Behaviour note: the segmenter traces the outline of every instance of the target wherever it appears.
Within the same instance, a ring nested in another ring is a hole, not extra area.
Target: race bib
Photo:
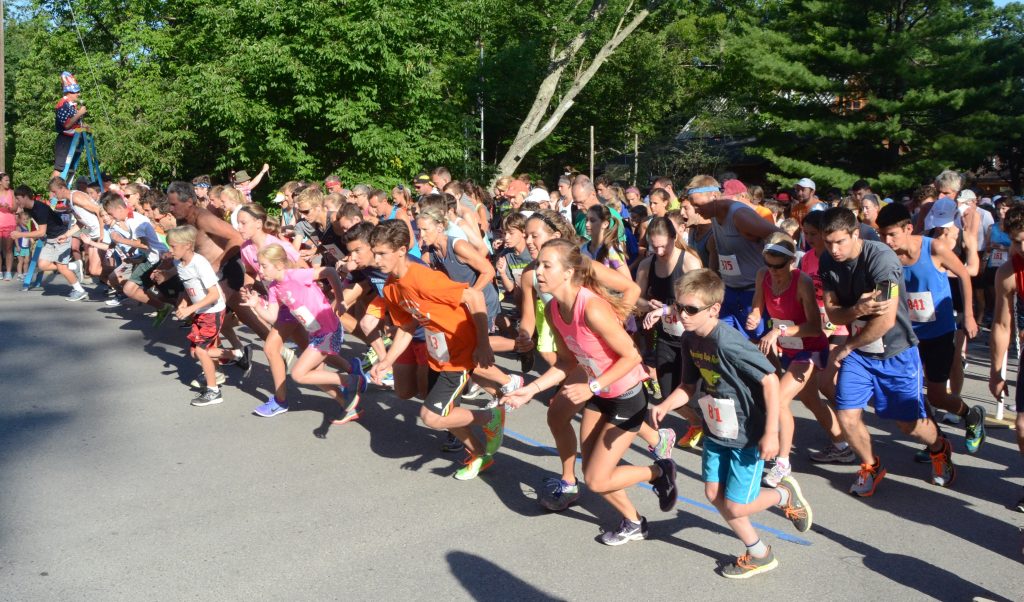
[[[296,319],[309,332],[316,332],[320,330],[320,325],[310,310],[304,306],[299,306],[294,308],[289,308]]]
[[[780,336],[777,341],[779,346],[785,349],[798,350],[804,349],[803,340],[801,337],[784,336]],[[798,328],[793,321],[783,320],[773,320],[774,325],[781,327],[785,327],[787,331],[791,333],[796,331]]]
[[[665,333],[672,336],[679,337],[683,335],[684,331],[684,327],[680,320],[678,313],[674,310],[670,310],[666,315],[662,317],[662,327]]]
[[[598,366],[591,358],[579,355],[575,355],[579,364],[583,369],[589,380],[596,380],[600,374],[598,371]]]
[[[513,279],[516,285],[521,285],[522,279],[522,275],[524,271],[524,268],[512,268],[511,271]]]
[[[442,362],[450,362],[450,355],[444,334],[425,329],[427,349],[429,355],[437,361]]]
[[[924,291],[922,292],[907,292],[907,304],[911,321],[918,323],[932,322],[936,320],[936,313],[931,291]]]
[[[133,272],[134,265],[126,261],[120,264],[114,271],[115,275],[120,279],[126,279],[130,277],[132,270]]]
[[[991,267],[999,267],[1004,264],[1008,261],[1008,251],[999,249],[994,249],[991,253],[989,262]]]
[[[196,303],[202,300],[206,295],[205,290],[186,285],[186,292],[188,296],[193,303]]]
[[[884,347],[882,337],[872,342],[857,348],[860,351],[864,353],[875,354],[884,354]],[[856,320],[850,324],[851,330],[851,336],[857,337],[861,331],[865,328],[866,324],[865,320]]]
[[[734,400],[713,398],[709,394],[697,399],[708,428],[715,436],[724,439],[736,439],[739,433],[739,427]]]
[[[720,274],[723,276],[740,276],[741,272],[738,264],[736,255],[719,255],[719,262]]]

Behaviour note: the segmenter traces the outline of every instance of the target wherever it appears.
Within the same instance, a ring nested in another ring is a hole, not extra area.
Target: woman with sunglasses
[[[628,499],[625,489],[640,482],[650,482],[659,498],[661,510],[670,511],[676,503],[675,466],[671,459],[658,459],[650,466],[618,466],[645,421],[647,404],[642,384],[647,377],[640,356],[621,323],[634,308],[599,285],[592,269],[596,263],[582,254],[579,248],[566,239],[546,242],[540,252],[536,267],[539,290],[553,297],[545,311],[557,339],[558,359],[547,371],[528,386],[505,396],[502,401],[512,407],[519,407],[547,388],[561,385],[559,396],[585,407],[580,429],[584,477],[589,488],[610,503],[623,517],[618,529],[604,532],[599,541],[607,545],[618,545],[648,538],[647,523]]]
[[[523,272],[520,285],[522,292],[521,319],[516,345],[516,352],[527,353],[536,350],[550,366],[557,362],[557,345],[555,335],[547,318],[546,307],[553,297],[538,286],[538,261],[541,248],[551,240],[564,240],[573,245],[577,244],[575,229],[559,211],[543,210],[534,213],[527,219],[526,228],[527,247],[535,260]],[[549,511],[563,511],[579,498],[579,488],[575,471],[578,443],[572,421],[584,408],[585,403],[573,401],[560,390],[552,399],[548,408],[547,422],[555,441],[561,464],[561,474],[557,477],[545,477],[539,501]],[[597,284],[621,297],[622,304],[634,306],[640,294],[640,286],[618,272],[597,262],[591,262],[590,269]],[[672,443],[666,443],[657,431],[645,422],[640,426],[639,435],[653,449],[671,449]],[[537,337],[536,345],[533,340],[535,330]]]
[[[638,270],[637,281],[642,293],[637,305],[638,314],[644,316],[642,324],[644,329],[650,331],[653,327],[653,340],[649,342],[644,360],[651,376],[657,380],[660,390],[666,395],[680,385],[682,364],[681,351],[681,338],[684,330],[678,313],[674,308],[674,285],[684,273],[702,267],[700,258],[677,237],[677,229],[669,217],[657,217],[650,221],[647,231],[647,247],[649,256],[641,262]],[[691,424],[683,439],[689,447],[695,445],[702,433],[699,416],[687,405],[679,412]],[[674,442],[668,443],[670,449]],[[663,450],[656,450],[661,455]]]
[[[765,266],[758,271],[752,311],[747,321],[747,329],[752,329],[761,321],[763,311],[771,318],[771,328],[763,335],[758,344],[761,351],[767,356],[777,353],[785,373],[780,380],[779,393],[779,452],[775,463],[764,479],[766,486],[774,488],[791,472],[790,455],[794,437],[795,423],[790,406],[791,400],[799,395],[802,401],[821,422],[827,412],[818,395],[818,371],[825,367],[829,347],[818,313],[813,282],[809,276],[794,269],[797,245],[789,235],[776,232],[769,237],[763,253]]]

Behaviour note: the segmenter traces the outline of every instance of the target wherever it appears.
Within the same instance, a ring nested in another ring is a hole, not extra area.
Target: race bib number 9
[[[450,362],[450,355],[444,334],[428,330],[425,330],[427,350],[431,357],[440,362]]]
[[[713,398],[709,394],[697,399],[708,428],[715,436],[724,439],[734,439],[738,437],[739,431],[738,419],[736,413],[734,400]]]
[[[719,266],[721,275],[726,276],[740,276],[741,272],[738,264],[736,255],[719,255]]]

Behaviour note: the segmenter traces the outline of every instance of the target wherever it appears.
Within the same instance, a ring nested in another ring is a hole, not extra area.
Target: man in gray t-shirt
[[[862,497],[871,496],[886,471],[872,451],[870,436],[863,422],[862,411],[872,402],[878,417],[894,419],[902,432],[927,445],[932,461],[932,484],[948,486],[956,477],[950,444],[942,435],[926,409],[922,387],[922,367],[909,317],[901,263],[893,251],[885,244],[860,240],[858,223],[853,213],[843,207],[826,210],[822,233],[827,247],[819,268],[824,294],[824,306],[830,322],[849,326],[850,338],[831,352],[828,368],[838,368],[835,404],[839,423],[848,442],[861,461],[861,469],[849,492]]]

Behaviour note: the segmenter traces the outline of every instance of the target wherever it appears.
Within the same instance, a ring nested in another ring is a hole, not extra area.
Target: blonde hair
[[[675,292],[677,299],[684,295],[692,295],[698,297],[704,305],[710,305],[724,301],[725,287],[719,275],[706,267],[684,273],[675,284]]]
[[[275,265],[283,266],[290,269],[292,265],[284,248],[280,245],[275,243],[267,246],[260,250],[258,254],[258,258],[266,260]]]
[[[696,175],[688,183],[685,188],[687,190],[695,188],[712,187],[720,188],[720,184],[714,177],[707,175]]]
[[[241,191],[233,187],[224,187],[220,192],[220,198],[222,202],[232,202],[236,205],[242,205],[246,204],[246,199]]]
[[[310,186],[302,190],[299,194],[294,197],[294,203],[296,207],[303,204],[308,204],[311,209],[322,208],[324,201],[324,195],[318,187],[314,186]]]
[[[497,179],[495,184],[495,188],[501,192],[505,192],[509,186],[513,179],[511,176],[503,176]]]
[[[565,239],[551,239],[543,245],[542,250],[551,248],[559,252],[559,259],[564,269],[573,269],[572,283],[577,286],[584,287],[592,291],[606,301],[622,321],[631,314],[635,306],[624,302],[621,297],[614,294],[598,282],[592,266],[592,259],[582,254],[580,247]]]
[[[417,214],[417,219],[422,218],[427,218],[447,229],[449,220],[440,206],[423,206]]]
[[[166,232],[166,239],[168,244],[187,244],[194,248],[198,233],[197,229],[190,225],[186,225],[173,228]]]
[[[784,232],[780,232],[776,231],[771,234],[765,242],[766,247],[769,245],[777,245],[789,250],[792,254],[789,258],[795,258],[797,246],[794,239],[788,234]],[[797,221],[790,218],[785,221],[793,220],[794,225]],[[764,253],[773,252],[765,249]]]

